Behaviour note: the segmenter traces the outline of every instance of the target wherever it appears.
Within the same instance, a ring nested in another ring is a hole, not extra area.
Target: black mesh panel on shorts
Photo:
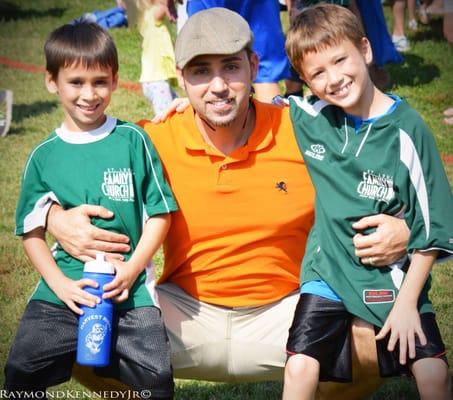
[[[170,360],[170,348],[168,338],[163,323],[160,310],[155,307],[141,307],[136,309],[116,311],[114,326],[117,328],[113,334],[112,341],[112,355],[109,367],[95,369],[97,375],[105,377],[112,377],[119,380],[128,385],[133,389],[138,391],[146,389],[151,391],[153,399],[173,397],[174,388],[173,377]]]
[[[5,366],[5,389],[10,390],[39,390],[61,383],[70,379],[75,356],[77,337],[77,326],[78,322],[77,315],[65,307],[42,301],[32,301],[27,305],[21,320]]]

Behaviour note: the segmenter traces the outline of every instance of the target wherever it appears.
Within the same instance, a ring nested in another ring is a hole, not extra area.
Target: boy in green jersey
[[[85,203],[101,205],[115,212],[110,220],[96,219],[92,222],[99,227],[126,234],[130,239],[131,250],[124,262],[114,260],[116,275],[112,282],[104,286],[104,297],[116,302],[113,325],[112,349],[109,366],[95,369],[100,376],[116,378],[137,391],[145,390],[154,399],[169,399],[173,397],[173,382],[169,344],[159,309],[154,298],[152,257],[163,241],[170,225],[170,213],[177,209],[171,190],[165,180],[158,155],[146,133],[135,125],[123,122],[106,115],[105,111],[118,81],[118,61],[116,47],[110,35],[96,24],[83,21],[61,27],[52,32],[45,44],[47,90],[59,96],[64,112],[64,123],[33,150],[26,164],[16,216],[16,234],[23,237],[24,248],[31,261],[42,277],[26,308],[8,357],[5,369],[5,388],[13,393],[23,392],[32,397],[44,397],[46,388],[70,379],[76,351],[78,316],[82,314],[81,305],[92,307],[101,300],[83,289],[88,286],[97,287],[97,282],[82,278],[83,263],[72,257],[57,245],[52,253],[47,246],[45,239],[45,215],[52,202],[57,202],[64,208],[71,208]]]
[[[322,4],[304,10],[295,20],[288,34],[286,48],[291,62],[314,95],[304,99],[289,97],[291,115],[299,146],[316,190],[315,222],[309,237],[301,273],[301,296],[289,334],[287,347],[288,359],[285,371],[284,400],[313,398],[319,380],[351,381],[350,321],[352,316],[357,316],[375,325],[380,375],[387,376],[401,374],[408,367],[414,376],[422,399],[451,399],[445,350],[428,296],[430,271],[436,258],[453,254],[453,201],[449,184],[431,133],[415,110],[397,96],[384,94],[376,88],[370,78],[367,67],[373,61],[370,45],[354,15],[345,8],[334,5]],[[355,255],[352,239],[355,233],[352,224],[365,215],[384,213],[404,217],[411,230],[408,251],[412,256],[408,270],[405,260],[383,268],[373,268],[374,259],[370,258],[364,266]]]

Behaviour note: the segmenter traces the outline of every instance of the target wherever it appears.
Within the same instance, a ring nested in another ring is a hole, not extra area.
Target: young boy
[[[153,272],[151,268],[151,258],[162,243],[170,224],[170,213],[177,208],[170,189],[164,179],[161,165],[156,151],[145,133],[135,125],[117,120],[104,114],[117,84],[118,61],[116,48],[110,35],[95,23],[79,22],[72,25],[65,25],[52,32],[45,45],[47,90],[59,96],[64,110],[64,122],[49,137],[32,151],[25,167],[16,218],[16,234],[22,236],[26,253],[42,277],[26,308],[8,358],[5,369],[5,388],[10,391],[26,391],[34,393],[70,379],[76,351],[78,315],[83,314],[80,305],[93,306],[101,300],[82,289],[87,286],[96,287],[96,282],[82,278],[83,263],[71,257],[58,245],[52,254],[45,243],[45,214],[52,201],[57,202],[67,209],[85,203],[101,205],[116,212],[110,220],[97,219],[93,222],[98,226],[129,235],[131,249],[124,262],[115,261],[116,276],[112,282],[104,286],[104,298],[114,299],[116,303],[114,318],[111,357],[109,367],[95,369],[98,374],[120,380],[135,390],[150,390],[152,399],[169,399],[174,396],[169,344],[160,313],[153,298]]]
[[[313,399],[318,380],[351,381],[350,322],[353,314],[381,328],[376,337],[380,372],[383,377],[401,373],[407,363],[415,378],[422,399],[450,399],[448,371],[444,347],[427,294],[431,268],[438,253],[453,254],[453,202],[449,184],[431,134],[415,110],[397,96],[384,94],[373,85],[366,67],[373,61],[370,45],[354,15],[342,6],[322,4],[305,10],[297,17],[288,34],[286,46],[290,61],[315,95],[306,99],[290,98],[291,115],[298,142],[316,189],[315,222],[308,241],[301,274],[301,296],[289,334],[283,399]],[[412,255],[407,274],[403,273],[404,262],[383,268],[372,268],[377,261],[369,258],[366,266],[355,256],[352,238],[355,233],[352,224],[364,215],[383,213],[404,217],[411,231],[408,250]]]

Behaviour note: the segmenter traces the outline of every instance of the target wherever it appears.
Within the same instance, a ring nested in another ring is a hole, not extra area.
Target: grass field
[[[42,73],[33,73],[6,67],[0,61],[0,87],[12,89],[14,93],[14,119],[9,135],[0,140],[0,356],[0,368],[3,369],[9,347],[26,302],[36,283],[37,275],[23,253],[20,240],[14,237],[14,211],[19,189],[20,177],[25,161],[32,147],[48,135],[51,130],[60,125],[63,115],[56,98],[47,93],[44,86]],[[453,51],[442,38],[440,20],[434,20],[430,25],[411,35],[413,49],[405,56],[406,62],[402,65],[388,67],[394,83],[390,90],[403,96],[421,113],[434,133],[440,152],[444,154],[453,154],[453,127],[447,127],[442,121],[442,110],[453,105]],[[43,62],[42,48],[46,35],[57,26],[92,10],[112,7],[114,1],[54,0],[18,0],[14,1],[0,1],[0,57],[41,66]],[[251,399],[279,399],[281,391],[281,383],[240,384],[236,385],[189,381],[177,381],[176,398],[192,400]],[[451,318],[453,307],[452,293],[453,279],[453,262],[435,267],[432,296],[444,339],[449,349],[453,348],[453,326]],[[135,28],[111,30],[119,50],[121,80],[138,81],[140,65],[140,38]],[[152,112],[140,92],[119,89],[113,97],[109,113],[120,118],[134,121],[151,116]],[[376,400],[393,399],[415,399],[417,395],[413,382],[406,380],[390,380],[372,398]],[[58,389],[81,390],[80,386],[75,380],[62,385]],[[447,164],[446,168],[451,184],[453,181],[453,165]],[[0,376],[0,386],[3,386],[3,376]],[[453,366],[453,358],[450,354],[449,361]]]

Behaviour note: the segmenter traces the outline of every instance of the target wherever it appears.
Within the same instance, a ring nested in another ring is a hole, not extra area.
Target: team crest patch
[[[392,289],[364,289],[363,292],[363,302],[366,304],[392,303],[395,301],[395,291]]]

